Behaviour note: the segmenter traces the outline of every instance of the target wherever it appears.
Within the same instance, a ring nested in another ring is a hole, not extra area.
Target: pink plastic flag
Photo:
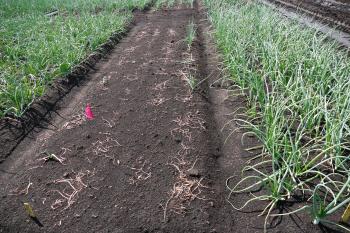
[[[88,103],[85,109],[85,115],[88,120],[92,120],[94,119],[94,115],[91,109],[90,103],[89,105]]]

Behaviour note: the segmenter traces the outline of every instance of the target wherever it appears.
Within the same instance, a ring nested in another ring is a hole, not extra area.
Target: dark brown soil
[[[0,232],[175,232],[262,232],[264,217],[257,217],[257,211],[261,211],[266,203],[259,203],[250,207],[246,213],[235,211],[226,200],[228,193],[225,183],[228,176],[235,175],[234,181],[241,179],[241,170],[249,154],[243,149],[258,143],[253,137],[241,144],[242,131],[237,130],[225,144],[225,138],[238,127],[231,123],[221,132],[224,125],[236,115],[229,114],[245,105],[243,98],[231,98],[227,89],[221,84],[212,85],[222,76],[219,65],[220,61],[207,33],[208,24],[201,5],[195,4],[195,9],[180,8],[175,10],[150,11],[146,13],[135,13],[135,25],[107,58],[97,64],[96,71],[86,76],[57,103],[53,103],[51,112],[40,125],[27,132],[0,165]],[[312,225],[306,216],[295,216],[275,219],[268,232],[317,232],[321,230]],[[196,21],[198,36],[190,50],[185,41],[186,29],[191,20]],[[36,213],[39,224],[27,216],[22,203],[29,202]],[[186,81],[190,73],[201,83],[192,91]],[[89,103],[95,116],[95,120],[85,120],[84,108]],[[240,206],[246,201],[247,194],[233,196],[231,201]],[[53,153],[62,162],[50,158]]]
[[[268,0],[275,3],[276,3],[285,7],[294,9],[295,10],[301,11],[301,13],[305,13],[323,21],[332,25],[346,32],[350,32],[350,2],[346,0]]]

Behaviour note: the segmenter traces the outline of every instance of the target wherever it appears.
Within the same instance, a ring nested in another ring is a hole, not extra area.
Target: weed
[[[196,87],[198,83],[194,76],[193,76],[190,74],[189,74],[185,77],[186,81],[192,90],[194,90]]]
[[[196,26],[193,21],[193,20],[188,24],[187,29],[187,35],[185,39],[186,42],[189,50],[190,50],[194,40],[195,40],[196,34]]]

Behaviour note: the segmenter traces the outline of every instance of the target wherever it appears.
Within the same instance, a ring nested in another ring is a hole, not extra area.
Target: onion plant
[[[191,47],[196,36],[196,26],[192,19],[188,25],[187,26],[186,36],[185,40],[187,44],[189,50],[190,48],[191,50]]]
[[[169,8],[177,5],[178,6],[182,5],[193,8],[193,4],[194,0],[157,0],[155,3],[156,8],[167,7]]]
[[[245,116],[236,119],[239,125],[255,135],[262,144],[262,150],[260,154],[251,159],[243,170],[244,177],[236,184],[232,184],[230,177],[227,183],[231,197],[236,193],[249,192],[262,187],[266,190],[260,196],[255,192],[251,199],[241,207],[234,205],[238,210],[254,201],[267,201],[266,209],[262,213],[266,215],[265,230],[268,216],[273,215],[273,210],[277,203],[282,203],[298,195],[303,197],[306,201],[296,209],[282,215],[291,214],[303,211],[310,214],[314,224],[331,223],[328,217],[332,215],[340,216],[350,201],[350,184],[349,180],[350,166],[350,126],[350,60],[347,52],[326,36],[315,30],[301,25],[297,22],[285,17],[268,7],[253,1],[237,0],[205,0],[209,17],[214,27],[213,34],[220,50],[232,79],[239,87],[243,89],[249,104]],[[346,228],[336,222],[332,222],[339,227]]]
[[[42,95],[47,87],[55,78],[66,74],[85,57],[103,43],[114,33],[120,33],[131,18],[131,9],[145,7],[149,0],[92,0],[88,1],[80,0],[73,1],[67,0],[0,0],[0,117],[7,115],[20,116],[35,98]]]

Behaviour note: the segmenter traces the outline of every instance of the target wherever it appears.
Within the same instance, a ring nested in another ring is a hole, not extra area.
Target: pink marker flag
[[[88,103],[85,109],[85,115],[88,120],[92,120],[94,119],[94,115],[91,109],[90,103],[89,105]]]

